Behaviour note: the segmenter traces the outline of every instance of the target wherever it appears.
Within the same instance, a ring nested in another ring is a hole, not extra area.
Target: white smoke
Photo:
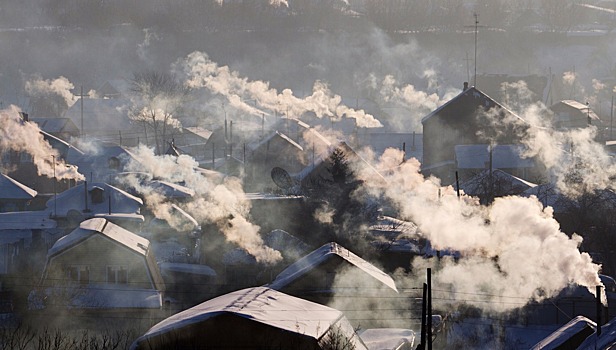
[[[221,66],[210,60],[206,53],[198,52],[193,52],[184,59],[176,63],[176,67],[187,75],[188,85],[193,88],[205,88],[216,94],[224,96],[232,107],[252,115],[261,116],[267,111],[271,111],[291,117],[296,118],[307,112],[313,112],[319,118],[328,117],[335,121],[345,117],[356,119],[358,126],[371,128],[383,126],[376,118],[362,110],[356,110],[343,105],[341,97],[332,93],[326,84],[318,81],[314,85],[312,94],[302,99],[293,95],[293,90],[285,89],[279,93],[276,89],[270,88],[269,83],[261,81],[250,81],[246,78],[240,77],[238,73],[230,70],[228,66]],[[254,101],[257,107],[249,105],[246,101]]]
[[[185,186],[195,191],[194,199],[183,205],[184,209],[199,222],[204,222],[216,224],[228,241],[236,243],[254,257],[259,262],[270,264],[280,261],[282,257],[279,252],[265,245],[259,234],[260,228],[252,223],[247,219],[250,208],[250,203],[246,198],[238,179],[234,178],[220,179],[208,176],[197,170],[198,164],[192,157],[185,155],[175,157],[166,155],[156,156],[153,150],[144,146],[134,149],[135,158],[140,161],[129,161],[127,171],[150,173],[153,177],[176,183],[183,182]],[[158,218],[166,219],[172,215],[172,206],[164,201],[164,197],[151,188],[141,185],[138,188],[144,196],[146,204]],[[134,185],[137,180],[129,177],[129,181]],[[171,219],[170,224],[175,223]]]
[[[421,119],[432,111],[436,109],[443,104],[455,94],[460,92],[451,88],[442,99],[437,93],[428,93],[417,89],[412,85],[401,86],[392,75],[387,75],[382,81],[379,93],[385,105],[392,105],[394,110],[389,111],[395,119],[392,122],[393,126],[399,129],[421,130]],[[429,81],[429,86],[436,87],[437,82],[435,73],[430,71],[426,71],[425,76]]]
[[[67,179],[82,180],[85,178],[77,171],[77,167],[65,163],[60,157],[59,153],[45,140],[37,124],[30,122],[24,122],[21,117],[19,108],[13,105],[8,108],[0,111],[0,155],[10,151],[26,153],[32,157],[32,162],[36,166],[38,174],[46,177],[53,178],[55,173],[56,178],[60,180]]]
[[[505,124],[517,126],[526,126],[520,140],[525,146],[524,156],[535,158],[550,170],[550,175],[561,193],[572,197],[576,197],[582,194],[613,187],[611,178],[616,175],[616,166],[610,156],[606,151],[601,143],[597,142],[597,128],[593,126],[583,128],[565,129],[555,129],[553,123],[554,113],[540,102],[532,103],[532,96],[525,83],[520,82],[515,84],[509,84],[504,88],[507,93],[506,98],[519,112],[521,119],[515,118],[509,118],[505,120],[493,118],[494,127]],[[575,183],[569,181],[573,175],[576,179]]]
[[[381,195],[393,203],[403,218],[417,224],[419,230],[430,242],[434,249],[459,251],[462,257],[457,261],[444,259],[435,273],[434,279],[441,290],[452,288],[452,292],[483,296],[481,300],[469,302],[484,309],[489,308],[502,311],[519,307],[524,304],[504,302],[506,296],[513,296],[523,303],[532,300],[541,300],[555,295],[572,282],[586,287],[594,294],[594,287],[600,283],[598,276],[600,266],[593,263],[589,255],[578,250],[582,238],[576,235],[570,238],[559,229],[559,225],[553,217],[551,208],[544,208],[536,198],[511,197],[497,198],[490,207],[481,206],[475,198],[463,196],[459,199],[452,187],[441,187],[439,181],[433,178],[426,179],[420,173],[420,164],[415,158],[397,166],[402,156],[401,151],[389,148],[379,160],[377,167],[386,176],[386,183],[374,181],[365,172],[365,190]],[[423,261],[416,261],[414,269],[420,269]]]
[[[51,96],[60,96],[65,102],[68,107],[72,106],[77,101],[78,97],[72,94],[71,90],[74,89],[74,85],[66,78],[62,76],[52,80],[50,79],[44,79],[38,75],[25,83],[25,89],[29,96],[36,97],[47,98]]]

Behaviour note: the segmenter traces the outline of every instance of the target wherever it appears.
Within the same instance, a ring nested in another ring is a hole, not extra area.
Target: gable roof
[[[29,120],[37,124],[39,128],[49,133],[72,132],[79,133],[79,129],[70,118],[30,118]]]
[[[109,197],[111,197],[112,203],[112,213],[138,213],[143,203],[141,199],[130,194],[120,189],[105,183],[88,183],[88,193],[95,188],[103,189],[106,194],[101,203],[94,204],[89,200],[87,206],[92,214],[103,213],[109,213]],[[85,209],[84,183],[81,183],[49,199],[46,204],[47,210],[53,210],[57,216],[62,216],[72,209]],[[92,198],[89,194],[87,198]]]
[[[556,103],[549,108],[552,110],[557,109],[559,105],[563,105],[570,108],[577,110],[581,114],[587,115],[593,120],[598,120],[600,119],[596,113],[587,105],[577,101],[573,100],[563,100]]]
[[[279,290],[305,275],[320,265],[333,257],[338,257],[343,259],[352,265],[360,269],[371,277],[397,292],[397,289],[394,280],[387,274],[377,268],[373,265],[335,242],[331,242],[325,244],[302,258],[288,267],[280,273],[272,283],[268,285],[270,288]]]
[[[232,292],[212,299],[177,314],[171,316],[155,325],[131,345],[131,349],[136,349],[142,344],[148,343],[149,339],[188,327],[209,319],[225,314],[229,314],[273,327],[319,340],[333,330],[334,326],[340,327],[335,331],[340,331],[350,340],[357,350],[365,349],[365,345],[361,341],[348,321],[340,311],[318,304],[282,293],[266,287],[255,287]]]
[[[521,193],[537,186],[537,185],[517,177],[498,169],[492,169],[492,174],[494,183],[498,183],[499,187],[497,192],[504,192],[504,194],[508,194]],[[490,169],[485,169],[460,185],[460,187],[467,195],[477,195],[486,194],[489,189],[485,186],[488,184],[487,179],[490,173]]]
[[[101,235],[114,241],[124,246],[141,255],[146,255],[150,244],[148,240],[110,222],[102,218],[94,218],[82,222],[80,226],[67,235],[59,239],[48,252],[48,259],[53,256],[73,247],[95,235]]]
[[[0,173],[0,199],[31,199],[37,196],[37,191],[26,186],[8,176],[4,174]]]
[[[463,91],[459,94],[433,111],[429,114],[422,118],[421,122],[422,124],[435,115],[437,115],[444,109],[458,102],[463,98],[469,96],[470,93],[476,98],[482,98],[488,101],[496,107],[500,108],[508,112],[521,119],[517,114],[505,107],[484,93],[473,86]]]

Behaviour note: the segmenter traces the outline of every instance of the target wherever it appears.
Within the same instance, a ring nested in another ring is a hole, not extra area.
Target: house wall
[[[56,283],[66,284],[70,282],[67,272],[68,267],[73,266],[87,266],[89,270],[89,284],[95,284],[107,283],[107,266],[123,266],[127,268],[127,285],[131,288],[156,289],[147,270],[145,257],[101,235],[94,235],[86,240],[58,254],[50,259],[43,282],[44,285],[52,285]]]

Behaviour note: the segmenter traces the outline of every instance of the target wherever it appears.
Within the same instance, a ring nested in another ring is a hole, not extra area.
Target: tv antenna
[[[464,26],[467,27],[473,27],[474,29],[474,71],[473,86],[477,87],[476,86],[477,68],[477,57],[478,35],[478,29],[481,27],[486,27],[484,26],[480,26],[479,23],[478,17],[479,17],[478,13],[475,12],[473,15],[475,20],[473,26]]]

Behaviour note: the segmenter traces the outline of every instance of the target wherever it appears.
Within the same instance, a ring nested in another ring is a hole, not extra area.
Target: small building
[[[83,308],[108,309],[161,308],[163,303],[164,282],[151,250],[149,241],[102,218],[94,218],[81,223],[79,227],[57,241],[48,252],[45,268],[41,281],[41,290],[38,296],[46,300],[39,308],[49,305]]]
[[[346,348],[359,350],[367,348],[343,314],[337,310],[301,299],[264,287],[256,287],[236,291],[212,299],[174,315],[156,324],[130,346],[131,350],[148,350],[178,348],[257,349],[331,349],[332,342],[336,341],[347,346]]]
[[[465,180],[475,175],[479,172],[490,168],[502,170],[512,175],[522,178],[536,177],[540,175],[542,167],[538,167],[535,160],[524,156],[524,148],[521,144],[509,145],[497,145],[491,146],[487,144],[474,144],[472,145],[456,145],[454,149],[455,151],[455,164],[459,174],[459,178]]]
[[[553,126],[557,129],[563,129],[584,128],[590,125],[594,125],[598,127],[602,127],[602,122],[596,113],[587,105],[574,100],[563,100],[549,107],[554,114],[553,119]]]

